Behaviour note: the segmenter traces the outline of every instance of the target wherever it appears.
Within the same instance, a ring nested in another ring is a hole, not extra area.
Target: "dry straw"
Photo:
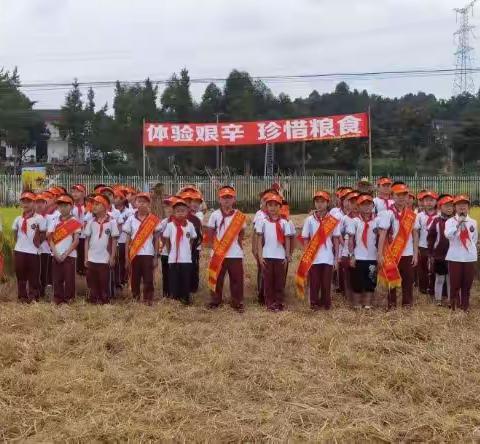
[[[475,440],[480,426],[480,333],[477,297],[468,316],[431,306],[422,298],[414,309],[387,313],[379,309],[368,313],[351,311],[335,296],[334,311],[314,313],[291,296],[288,312],[272,314],[256,306],[254,300],[255,267],[249,259],[246,269],[247,311],[241,315],[226,307],[213,312],[203,308],[207,295],[204,287],[196,297],[194,306],[186,308],[170,301],[161,301],[152,308],[129,302],[127,296],[111,306],[88,306],[81,296],[73,306],[56,307],[46,303],[25,306],[15,303],[13,282],[2,287],[0,317],[0,439],[37,442],[64,441],[82,442],[117,441],[198,441],[221,442],[256,441],[440,441],[461,442]],[[288,292],[293,295],[290,278]]]

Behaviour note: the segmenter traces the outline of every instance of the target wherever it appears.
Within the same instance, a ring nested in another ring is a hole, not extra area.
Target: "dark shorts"
[[[440,259],[435,259],[434,262],[434,270],[435,274],[442,275],[447,275],[448,273],[448,266],[447,261]]]
[[[357,260],[355,268],[351,268],[351,284],[352,288],[355,293],[362,293],[364,292],[371,293],[375,291],[377,283],[377,261]]]

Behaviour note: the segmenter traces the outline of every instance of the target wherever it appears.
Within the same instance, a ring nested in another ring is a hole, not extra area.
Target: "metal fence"
[[[280,182],[285,190],[285,196],[293,210],[305,210],[311,203],[311,197],[316,190],[334,191],[338,186],[343,185],[355,187],[359,179],[359,176],[335,176],[297,176],[267,177],[242,176],[220,177],[196,176],[147,176],[146,180],[148,189],[152,189],[155,184],[162,183],[167,194],[175,194],[179,188],[187,184],[195,184],[202,192],[208,205],[212,206],[216,199],[216,190],[219,184],[231,184],[237,189],[239,207],[250,211],[256,209],[258,205],[258,196],[260,192],[270,186],[274,182]],[[480,176],[395,176],[394,180],[401,180],[408,184],[413,191],[417,192],[423,189],[431,189],[441,192],[453,194],[465,193],[469,195],[474,203],[478,204],[480,200]],[[118,183],[130,185],[140,189],[143,189],[143,178],[139,176],[100,176],[78,175],[55,175],[47,178],[48,185],[60,185],[69,189],[73,184],[82,183],[90,190],[97,184],[103,183],[114,184]],[[22,190],[21,177],[17,175],[0,175],[0,206],[7,206],[15,205]]]

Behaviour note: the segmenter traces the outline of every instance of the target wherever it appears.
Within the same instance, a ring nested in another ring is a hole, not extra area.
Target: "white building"
[[[46,126],[46,134],[50,136],[45,141],[39,142],[36,147],[28,151],[24,155],[23,162],[46,162],[50,163],[63,162],[67,161],[69,154],[69,148],[67,140],[62,139],[59,130],[56,125],[60,121],[61,115],[60,110],[36,110],[44,121]],[[9,146],[5,146],[5,154],[7,162],[9,161],[13,163],[15,154],[14,150]]]

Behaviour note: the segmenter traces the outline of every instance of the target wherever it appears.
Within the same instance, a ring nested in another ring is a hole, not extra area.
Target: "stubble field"
[[[24,306],[16,303],[14,282],[6,283],[0,290],[0,440],[38,442],[71,440],[80,442],[169,440],[180,441],[359,441],[470,441],[480,436],[480,373],[478,356],[480,352],[480,306],[476,289],[470,315],[435,307],[424,297],[417,296],[413,310],[354,312],[346,306],[341,296],[334,295],[334,309],[330,312],[311,313],[306,303],[294,299],[293,274],[299,255],[298,251],[287,281],[288,311],[271,314],[257,305],[255,293],[256,267],[248,253],[245,267],[246,311],[240,315],[226,306],[214,312],[203,308],[209,297],[204,283],[190,308],[160,298],[152,308],[130,302],[127,291],[111,306],[89,306],[84,301],[85,285],[79,280],[77,301],[71,306],[56,307],[46,302]],[[201,270],[205,273],[207,257],[204,253]],[[295,216],[296,225],[300,225],[301,217]]]

